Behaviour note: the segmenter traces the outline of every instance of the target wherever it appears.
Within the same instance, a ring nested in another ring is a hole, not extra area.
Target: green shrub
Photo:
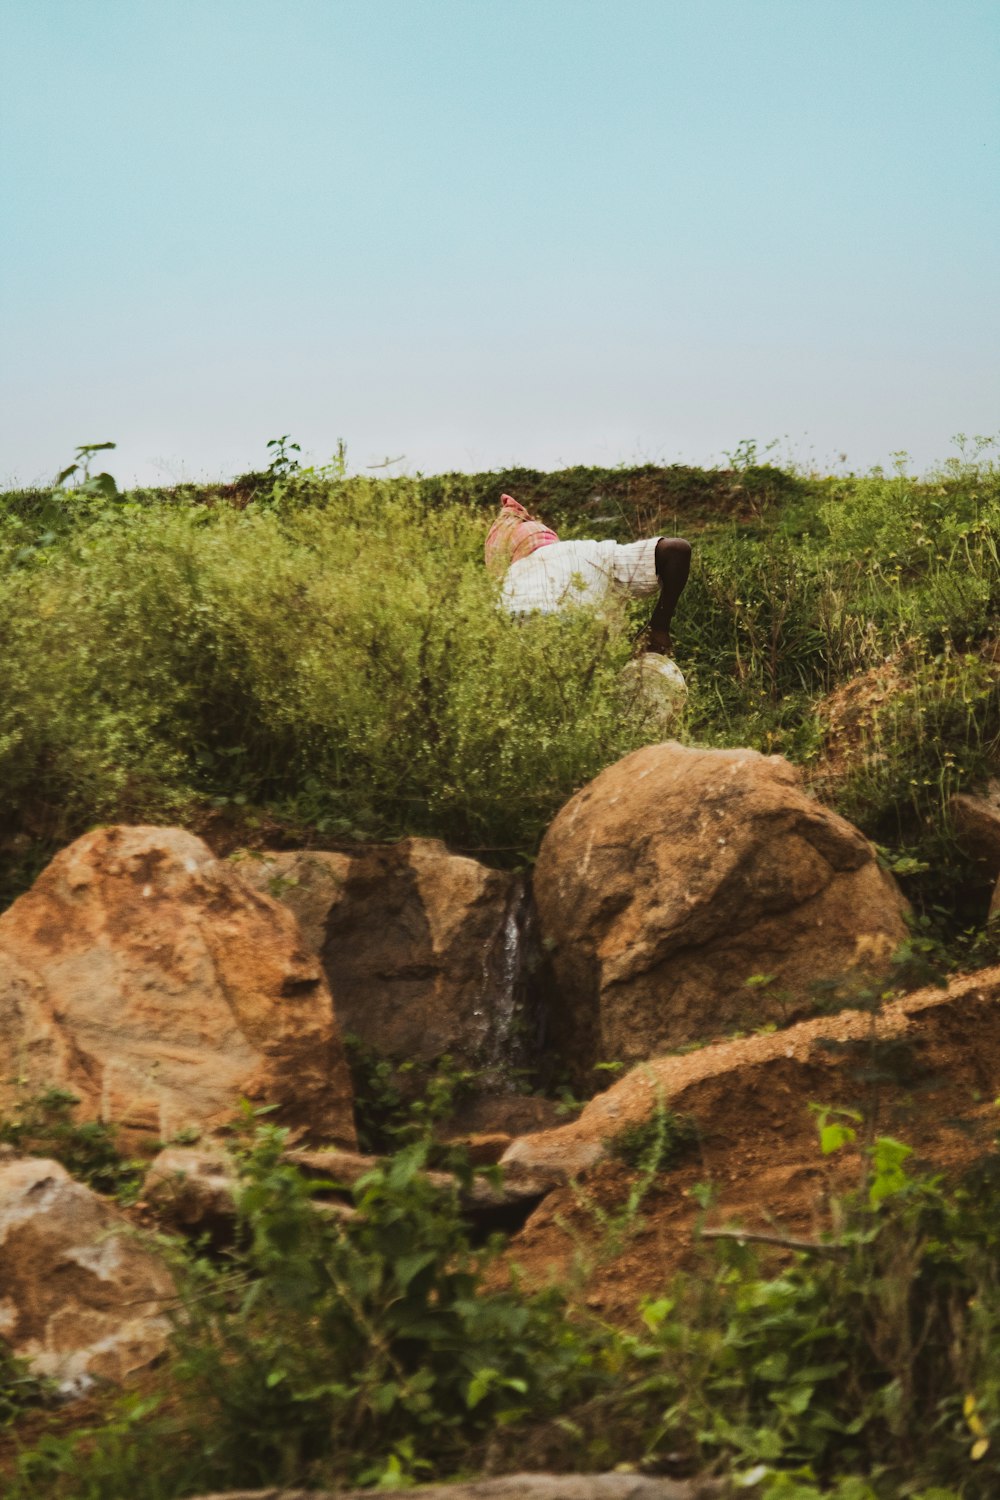
[[[518,623],[500,613],[480,558],[483,525],[456,507],[428,514],[378,496],[369,504],[281,513],[192,510],[123,513],[93,522],[43,568],[17,570],[4,580],[0,630],[0,793],[12,807],[58,807],[63,837],[96,818],[179,817],[193,798],[240,803],[266,801],[331,833],[350,837],[418,832],[442,835],[456,843],[530,850],[545,822],[573,789],[643,739],[643,724],[622,709],[615,678],[630,649],[621,624],[584,614]]]
[[[73,1117],[79,1098],[67,1091],[53,1087],[44,1093],[24,1098],[12,1115],[0,1118],[0,1145],[12,1146],[20,1155],[50,1158],[60,1162],[72,1176],[102,1193],[116,1195],[127,1200],[135,1197],[147,1164],[125,1158],[119,1149],[114,1128],[100,1121],[76,1122]]]
[[[473,1096],[478,1075],[475,1071],[457,1066],[449,1054],[427,1062],[383,1056],[362,1042],[357,1036],[346,1034],[344,1040],[351,1072],[354,1115],[360,1150],[373,1154],[390,1153],[429,1136],[435,1126],[447,1121],[463,1101]]]
[[[0,1338],[0,1431],[11,1427],[27,1413],[49,1404],[53,1400],[55,1392],[53,1383],[32,1374],[26,1362],[13,1356],[5,1342]]]
[[[734,1473],[768,1496],[885,1500],[953,1491],[965,1500],[991,1500],[1000,1485],[1000,1157],[990,1153],[960,1187],[910,1171],[909,1148],[884,1136],[869,1147],[859,1188],[833,1207],[831,1233],[770,1272],[737,1233],[708,1251],[700,1272],[677,1278],[643,1306],[639,1331],[602,1324],[559,1291],[527,1296],[488,1272],[493,1249],[471,1251],[454,1198],[424,1176],[424,1147],[414,1143],[354,1186],[355,1218],[316,1211],[313,1184],[281,1160],[283,1132],[264,1129],[242,1162],[241,1239],[228,1261],[190,1260],[178,1266],[182,1289],[174,1360],[158,1394],[127,1395],[99,1426],[69,1438],[49,1438],[21,1456],[9,1500],[167,1500],[216,1488],[399,1481],[522,1467],[605,1468],[620,1463]],[[850,1126],[823,1135],[828,1150],[851,1138]]]

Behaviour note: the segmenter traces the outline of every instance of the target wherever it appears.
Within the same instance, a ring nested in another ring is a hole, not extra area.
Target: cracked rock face
[[[787,1020],[812,1006],[818,984],[839,983],[848,997],[873,976],[884,973],[892,953],[906,936],[906,904],[894,882],[876,864],[874,849],[857,829],[804,793],[798,772],[782,758],[745,750],[704,750],[669,742],[639,750],[601,773],[562,809],[545,836],[536,866],[534,885],[542,941],[552,970],[552,1038],[573,1064],[585,1068],[600,1060],[634,1061],[732,1030]]]
[[[72,1180],[61,1165],[49,1160],[25,1159],[0,1164],[0,1336],[40,1375],[59,1381],[67,1395],[82,1392],[97,1380],[120,1382],[164,1353],[170,1329],[163,1310],[176,1291],[164,1265],[113,1207],[85,1186]]]
[[[349,1145],[355,1141],[350,1082],[329,989],[317,957],[306,948],[293,915],[281,904],[247,885],[232,866],[216,860],[201,840],[177,828],[111,827],[92,831],[58,854],[31,889],[0,917],[0,1109],[11,1109],[26,1097],[57,1085],[79,1096],[81,1118],[99,1118],[123,1128],[137,1145],[147,1138],[165,1140],[185,1129],[210,1129],[232,1118],[242,1098],[278,1106],[278,1120],[305,1129],[313,1138]]]
[[[236,865],[243,879],[287,904],[298,918],[303,935],[320,958],[335,996],[341,1026],[382,1056],[428,1061],[449,1053],[458,1064],[502,1075],[507,1065],[515,1065],[519,1012],[523,1005],[521,964],[523,884],[520,878],[450,852],[438,840],[411,838],[392,844],[368,846],[351,856],[323,851],[280,852],[245,856]]]

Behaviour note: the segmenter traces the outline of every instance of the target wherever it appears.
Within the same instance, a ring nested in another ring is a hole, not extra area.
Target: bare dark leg
[[[656,572],[660,582],[660,595],[650,621],[647,650],[669,655],[672,650],[670,626],[679,599],[689,576],[692,548],[685,539],[661,537],[656,543],[655,556]]]

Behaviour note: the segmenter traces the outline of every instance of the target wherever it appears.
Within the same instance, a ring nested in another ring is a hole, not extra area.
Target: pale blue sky
[[[0,484],[49,479],[78,442],[117,439],[110,466],[122,482],[222,477],[266,462],[265,441],[287,430],[318,460],[345,438],[352,469],[401,453],[409,470],[577,463],[711,461],[751,436],[826,469],[844,452],[862,469],[905,447],[921,467],[948,454],[953,432],[1000,432],[1000,0],[0,0],[3,235],[0,250]]]

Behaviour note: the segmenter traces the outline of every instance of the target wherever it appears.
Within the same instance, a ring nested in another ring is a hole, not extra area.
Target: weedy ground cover
[[[318,1187],[281,1160],[283,1134],[264,1127],[242,1152],[239,1244],[223,1258],[174,1251],[180,1286],[173,1357],[152,1384],[109,1407],[99,1425],[67,1437],[51,1435],[20,1455],[5,1483],[9,1500],[163,1500],[240,1486],[373,1484],[530,1467],[606,1468],[621,1463],[686,1472],[725,1472],[752,1494],[796,1500],[988,1500],[1000,1485],[1000,1370],[998,1366],[1000,1157],[987,1155],[972,1178],[957,1186],[912,1170],[908,1148],[886,1136],[872,1142],[858,1189],[834,1205],[829,1233],[776,1268],[737,1240],[706,1249],[700,1273],[677,1278],[643,1306],[633,1329],[608,1326],[566,1287],[531,1296],[486,1274],[499,1246],[471,1249],[456,1203],[422,1175],[426,1146],[415,1141],[354,1185],[355,1219],[332,1219],[311,1206]],[[852,1127],[827,1121],[821,1137],[827,1150],[843,1145]]]
[[[884,847],[918,909],[952,945],[981,925],[989,897],[983,877],[956,849],[945,811],[951,791],[975,786],[996,763],[1000,738],[1000,473],[980,452],[921,482],[901,472],[823,481],[748,463],[727,473],[652,469],[371,480],[287,467],[229,487],[110,495],[84,488],[0,496],[0,797],[9,812],[0,850],[0,901],[16,896],[58,846],[98,820],[196,821],[210,807],[249,821],[262,812],[328,841],[434,834],[497,863],[530,860],[548,820],[579,785],[650,735],[634,705],[622,704],[615,681],[646,611],[516,622],[501,616],[480,559],[485,525],[505,484],[570,534],[618,536],[689,531],[696,560],[676,623],[677,654],[691,685],[687,740],[779,751],[805,767],[821,793]],[[901,683],[872,713],[833,775],[825,773],[827,696],[890,661]]]

